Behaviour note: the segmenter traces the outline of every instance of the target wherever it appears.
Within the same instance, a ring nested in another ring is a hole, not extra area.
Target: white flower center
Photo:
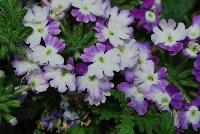
[[[192,52],[197,53],[199,53],[200,51],[200,45],[197,43],[193,43],[193,44],[189,46],[189,48]]]
[[[167,35],[166,39],[166,43],[169,44],[174,44],[175,40],[171,34]]]
[[[94,82],[96,79],[96,77],[94,76],[89,76],[88,78],[90,82]]]
[[[42,34],[42,32],[43,34],[45,30],[44,29],[44,28],[39,28],[38,27],[37,32]]]
[[[149,75],[147,79],[149,80],[147,81],[154,82],[156,80],[155,76],[151,75],[150,76]]]
[[[114,32],[111,31],[107,28],[105,28],[104,31],[105,34],[108,38],[114,36]]]
[[[168,97],[163,97],[161,102],[163,103],[161,104],[168,105],[169,104],[169,100]]]
[[[151,22],[152,23],[156,21],[156,16],[154,12],[150,11],[146,11],[145,16],[146,21]]]
[[[101,55],[98,59],[99,62],[104,63],[105,61],[103,57]]]
[[[63,69],[62,68],[60,72],[62,77],[63,77],[67,76],[67,72],[68,74],[67,70]]]

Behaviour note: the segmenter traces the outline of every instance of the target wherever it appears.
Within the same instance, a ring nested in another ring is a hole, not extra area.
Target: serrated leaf
[[[119,110],[121,109],[117,106],[113,105],[110,103],[108,104],[104,104],[103,106],[103,104],[97,107],[93,107],[91,108],[93,113],[98,114],[96,115],[100,115],[99,119],[102,120],[109,120],[113,118],[117,120],[118,118],[119,120],[119,118],[122,113],[123,112]]]
[[[116,127],[118,130],[117,134],[135,134],[134,128],[135,124],[134,120],[132,119],[134,119],[132,115],[131,116],[130,112],[125,112],[121,115],[120,119],[121,117],[120,121],[120,125],[119,123]]]
[[[119,101],[120,104],[121,102],[121,105],[126,107],[127,105],[127,100],[125,98],[124,94],[121,92],[115,89],[113,89],[112,88],[111,93],[114,98],[115,99]]]
[[[149,109],[147,113],[143,116],[137,116],[139,115],[134,116],[135,123],[137,127],[141,134],[142,133],[146,132],[148,134],[154,134],[154,133],[158,134],[162,133],[163,134],[173,134],[175,130],[175,128],[173,124],[173,119],[171,114],[167,112],[165,112],[157,113],[157,112],[150,109]]]
[[[25,27],[22,23],[23,18],[26,12],[26,10],[22,8],[21,7],[18,2],[19,1],[13,0],[0,0],[0,8],[4,11],[0,13],[0,59],[4,59],[12,54],[21,54],[24,52],[20,52],[24,50],[20,49],[21,44],[27,37],[27,36],[31,34],[32,30],[30,27]]]
[[[66,24],[62,24],[61,29],[62,27],[62,38],[66,41],[67,45],[67,48],[65,52],[62,52],[68,55],[74,55],[82,53],[83,50],[88,47],[96,43],[97,41],[96,37],[95,36],[94,32],[91,25],[84,25],[81,23],[82,24],[73,25],[73,27],[72,29],[66,28],[68,27]]]

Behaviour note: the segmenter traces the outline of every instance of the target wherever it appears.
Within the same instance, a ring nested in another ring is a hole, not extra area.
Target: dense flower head
[[[160,20],[162,9],[161,0],[143,0],[140,5],[139,9],[125,10],[115,6],[111,6],[110,0],[42,0],[44,6],[35,5],[31,8],[27,8],[27,12],[23,20],[23,25],[30,27],[34,30],[24,41],[25,46],[23,48],[26,54],[24,57],[15,55],[12,65],[16,74],[22,76],[22,80],[26,80],[27,87],[34,92],[38,93],[47,91],[49,89],[53,88],[63,95],[59,98],[63,99],[66,95],[71,98],[71,94],[82,95],[77,100],[81,99],[91,105],[97,106],[106,102],[107,97],[111,96],[111,91],[115,88],[124,93],[125,99],[129,100],[127,107],[135,111],[138,115],[143,116],[148,111],[148,107],[161,111],[166,111],[175,114],[175,125],[178,130],[188,129],[191,124],[193,128],[196,132],[200,127],[200,97],[190,102],[187,98],[184,98],[185,92],[181,91],[181,86],[185,84],[184,80],[174,82],[171,76],[175,77],[173,73],[180,69],[178,76],[182,74],[181,65],[173,70],[171,68],[171,57],[169,63],[165,63],[165,61],[158,62],[157,58],[165,59],[165,53],[175,56],[178,52],[182,51],[181,56],[185,55],[186,61],[190,58],[194,58],[194,67],[192,73],[200,83],[200,47],[199,43],[200,31],[200,15],[194,17],[192,25],[187,29],[184,23],[177,23],[172,19],[166,20],[164,19]],[[44,116],[42,118],[43,127],[52,132],[54,128],[67,129],[75,125],[84,125],[78,114],[71,109],[71,104],[65,100],[60,105],[60,110]],[[73,40],[68,41],[66,36],[72,31],[75,40],[80,33],[85,37],[78,38],[76,43],[84,49],[82,52],[78,50],[77,55],[73,60],[71,52],[65,51],[66,47],[65,41],[71,45]],[[95,31],[96,40],[85,35],[85,26],[71,29],[70,25],[72,23],[68,19],[72,17],[76,18],[72,22],[75,27],[77,24],[91,23]],[[144,35],[143,39],[137,37],[141,35],[132,32],[137,32],[142,28],[146,31],[147,35],[151,33],[151,39]],[[184,68],[183,75],[191,74],[191,69]],[[0,70],[0,77],[6,77],[4,71]],[[196,87],[196,83],[192,81],[192,86]],[[69,10],[69,16],[64,17],[67,12]],[[14,118],[12,124],[17,123]],[[160,50],[156,45],[165,50]],[[141,42],[134,40],[139,38]],[[170,73],[168,78],[168,68]],[[92,42],[97,44],[88,44]],[[79,30],[76,35],[77,28]],[[160,54],[158,58],[156,54]],[[58,126],[62,123],[63,126]],[[118,79],[122,75],[123,77]]]
[[[153,28],[154,35],[153,33],[151,36],[151,38],[153,42],[155,45],[159,45],[162,48],[168,51],[171,55],[175,55],[180,51],[183,49],[183,45],[184,45],[182,41],[186,38],[188,34],[188,30],[186,28],[185,30],[185,25],[182,23],[178,23],[177,27],[176,24],[176,23],[173,19],[169,19],[168,22],[165,20],[161,20],[159,24],[159,27],[157,26]]]

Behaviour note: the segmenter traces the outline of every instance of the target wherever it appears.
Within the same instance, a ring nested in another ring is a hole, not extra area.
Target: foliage
[[[164,9],[162,14],[163,14],[162,18],[168,19],[173,18],[175,21],[180,22],[182,22],[180,21],[187,23],[185,24],[190,24],[190,23],[191,18],[188,18],[192,16],[191,15],[189,16],[189,13],[194,6],[194,5],[196,1],[194,0],[162,0],[163,7]]]
[[[120,7],[122,9],[126,9],[130,10],[134,8],[135,7],[139,7],[140,5],[140,1],[138,0],[132,0],[134,1],[128,0],[111,0],[111,5]]]
[[[25,86],[20,87],[15,90],[13,86],[11,85],[5,85],[5,83],[3,79],[4,78],[0,78],[0,121],[1,123],[2,119],[6,120],[8,122],[13,118],[14,118],[12,114],[12,109],[15,108],[20,107],[20,101],[15,97],[17,96],[22,92],[26,90],[28,88]]]
[[[26,10],[21,8],[21,7],[17,1],[15,0],[0,0],[0,42],[0,59],[10,58],[8,57],[12,54],[24,54],[23,50],[21,49],[20,48],[20,47],[22,43],[29,34],[30,36],[31,30],[32,32],[31,28],[23,26],[22,21],[24,16],[26,12]]]
[[[62,32],[62,37],[65,41],[67,44],[67,48],[64,53],[66,53],[68,55],[72,55],[76,56],[76,54],[78,54],[82,53],[83,49],[91,45],[96,43],[97,41],[97,39],[95,37],[94,32],[91,26],[92,25],[86,25],[82,23],[75,25],[71,26],[74,28],[70,29],[68,24],[67,21],[64,25],[63,23],[61,27],[63,34]]]
[[[172,57],[164,51],[160,50],[158,56],[159,54],[160,60],[160,65],[163,66],[167,67],[168,73],[168,79],[170,83],[172,83],[182,90],[183,94],[184,94],[187,101],[189,101],[194,98],[196,97],[196,88],[200,87],[199,86],[199,84],[195,79],[192,73],[193,65],[194,60],[192,60],[188,58],[181,54],[179,54],[175,56]]]

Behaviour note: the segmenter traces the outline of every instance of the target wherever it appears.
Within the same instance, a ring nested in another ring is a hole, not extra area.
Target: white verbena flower
[[[33,91],[39,92],[43,92],[46,91],[49,86],[48,82],[44,77],[43,73],[34,74],[34,72],[31,76],[30,74],[27,79],[28,79],[28,83],[30,87]]]
[[[60,92],[64,92],[68,90],[69,88],[69,91],[74,91],[76,90],[75,79],[75,74],[74,74],[69,70],[67,68],[61,67],[57,67],[53,68],[48,66],[46,67],[45,68],[45,75],[44,73],[45,78],[50,80],[49,84],[50,84],[51,87],[58,88],[59,93]]]

